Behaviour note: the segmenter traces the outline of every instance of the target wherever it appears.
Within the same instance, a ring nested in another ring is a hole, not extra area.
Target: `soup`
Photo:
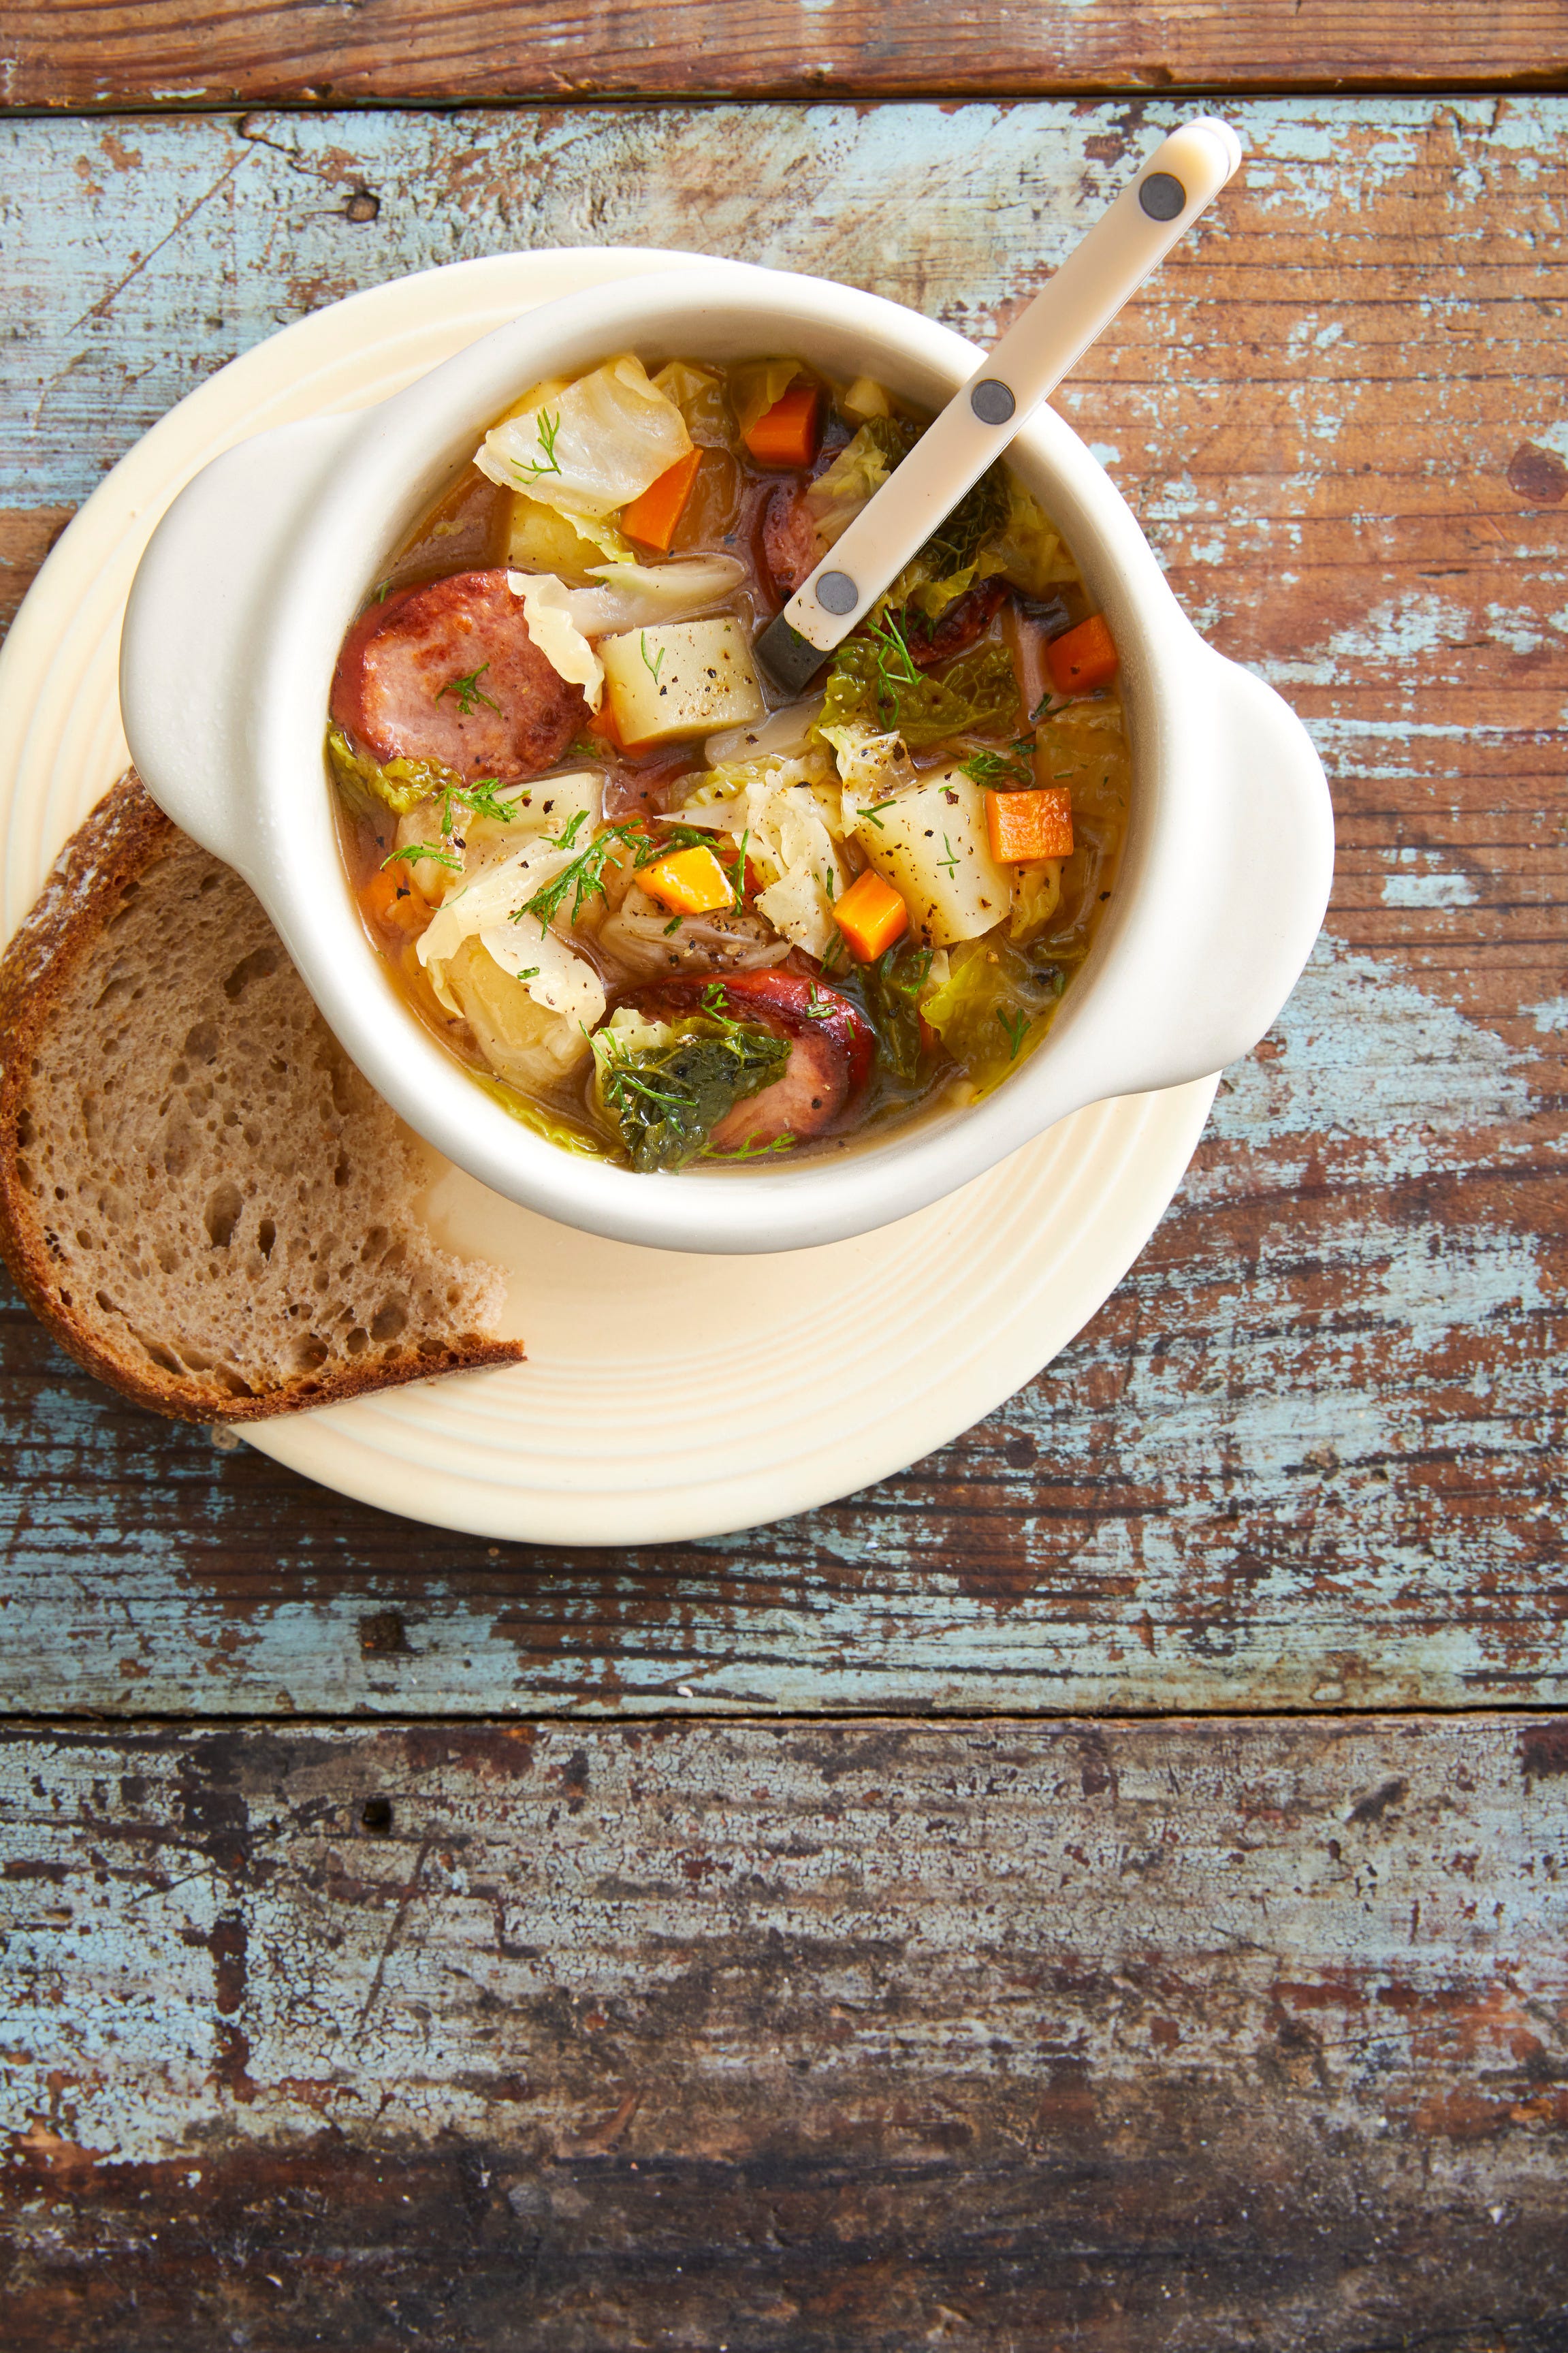
[[[344,638],[332,683],[327,745],[346,859],[366,926],[417,1016],[519,1119],[561,1145],[647,1173],[826,1155],[992,1091],[1038,1047],[1089,949],[1114,881],[1127,820],[1130,768],[1111,641],[1056,529],[1005,464],[983,476],[798,701],[784,701],[752,658],[753,640],[917,440],[927,420],[871,380],[838,385],[788,357],[722,367],[619,356],[574,379],[535,385],[489,431],[460,480],[403,543]]]

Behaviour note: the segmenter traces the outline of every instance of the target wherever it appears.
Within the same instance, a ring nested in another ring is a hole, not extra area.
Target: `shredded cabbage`
[[[879,382],[866,375],[856,378],[839,397],[838,406],[845,416],[853,421],[861,422],[876,417],[887,417],[890,413],[890,404],[887,391]]]
[[[635,883],[626,892],[619,908],[605,919],[598,934],[601,948],[634,971],[650,975],[692,968],[763,969],[784,960],[791,952],[789,940],[776,937],[769,926],[755,915],[733,911],[672,920],[668,911]]]
[[[722,811],[722,828],[738,840],[745,837],[747,860],[764,885],[755,895],[755,907],[784,939],[819,958],[826,953],[835,934],[833,902],[848,880],[837,835],[843,834],[843,810],[827,762],[820,751],[808,751],[795,758],[774,755],[722,765],[708,771],[683,807],[681,816],[698,823]]]
[[[833,545],[904,457],[915,436],[885,415],[868,420],[820,476],[807,486],[805,496],[820,540],[826,545]]]
[[[1066,982],[1061,965],[1043,961],[992,934],[952,947],[946,982],[921,997],[920,1009],[926,1022],[938,1032],[947,1051],[963,1066],[980,1094],[987,1093],[1035,1049],[1048,1029]]]
[[[495,961],[478,936],[462,941],[442,973],[442,1001],[468,1022],[480,1055],[494,1076],[521,1088],[551,1088],[568,1076],[586,1054],[586,1041],[577,1022],[540,1004],[528,988]]]
[[[624,353],[570,384],[537,385],[514,413],[489,431],[474,460],[489,480],[561,512],[588,536],[595,536],[593,527],[616,512],[691,449],[692,441],[679,406],[655,386],[637,356]]]
[[[1077,578],[1076,569],[1059,534],[1032,496],[1008,470],[1003,470],[1008,498],[1007,510],[1001,528],[980,559],[982,575],[998,573],[1028,596],[1043,596],[1052,586]]]
[[[992,733],[1013,723],[1018,712],[1018,691],[1010,658],[1003,645],[984,643],[935,672],[921,671],[913,661],[901,631],[890,615],[868,635],[845,639],[836,653],[826,688],[824,714],[816,733],[837,750],[839,734],[851,729],[851,744],[894,732],[910,750],[943,742],[963,732]]]
[[[734,422],[721,376],[684,361],[675,360],[663,366],[653,379],[656,388],[674,402],[680,411],[694,442],[704,447],[733,448],[736,438]]]
[[[782,357],[743,364],[730,369],[731,396],[735,407],[741,435],[745,438],[805,371],[800,362]]]
[[[442,1002],[457,1013],[463,1009],[451,994],[445,969],[463,942],[477,937],[503,973],[522,984],[535,1002],[548,1010],[591,1027],[603,1017],[606,1001],[604,984],[595,969],[555,933],[522,913],[530,898],[581,853],[557,838],[538,838],[516,854],[487,868],[444,901],[417,941],[416,953]]]
[[[396,757],[384,765],[356,749],[345,733],[335,725],[329,727],[326,744],[328,763],[334,780],[352,807],[363,807],[374,800],[401,817],[442,788],[460,788],[464,779],[440,763]]]
[[[584,593],[569,591],[558,577],[551,574],[534,575],[508,571],[507,584],[512,594],[521,599],[531,639],[563,681],[584,688],[591,712],[598,712],[603,697],[605,674],[602,665],[581,628],[574,609],[574,596]]]
[[[590,566],[591,575],[602,586],[570,592],[573,618],[584,635],[593,637],[689,618],[703,613],[730,595],[744,576],[744,566],[738,559],[721,554],[707,554],[650,565],[632,562]]]

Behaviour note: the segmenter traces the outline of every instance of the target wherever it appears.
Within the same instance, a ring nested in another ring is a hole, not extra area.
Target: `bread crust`
[[[95,1377],[136,1403],[166,1417],[205,1423],[241,1423],[346,1399],[445,1373],[521,1361],[526,1352],[521,1342],[466,1335],[461,1345],[414,1338],[405,1347],[379,1350],[331,1374],[304,1371],[252,1394],[235,1395],[198,1373],[174,1374],[115,1346],[106,1327],[63,1295],[37,1199],[23,1179],[26,1129],[37,1048],[68,998],[73,982],[134,884],[139,887],[184,839],[131,771],[111,787],[64,848],[40,896],[0,959],[0,1252],[29,1307],[61,1346]]]

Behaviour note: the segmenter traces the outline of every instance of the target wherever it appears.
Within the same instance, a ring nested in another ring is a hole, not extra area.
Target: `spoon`
[[[755,652],[779,688],[796,696],[911,558],[1229,180],[1243,153],[1237,132],[1217,117],[1188,122],[1166,138],[995,345],[755,642]]]

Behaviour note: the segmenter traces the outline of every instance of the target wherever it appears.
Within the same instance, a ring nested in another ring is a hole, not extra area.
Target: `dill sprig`
[[[639,827],[625,823],[606,828],[517,910],[511,919],[515,923],[530,913],[538,918],[542,936],[570,895],[572,900],[571,923],[575,923],[585,902],[594,896],[605,894],[605,870],[618,848],[641,839]],[[579,809],[551,846],[563,849],[574,847],[583,826],[587,822],[587,812]]]
[[[995,1018],[1009,1039],[1011,1049],[1009,1060],[1016,1059],[1029,1027],[1029,1016],[1020,1008],[1010,1012],[999,1008],[995,1010]]]
[[[449,693],[456,695],[461,715],[471,715],[475,708],[481,704],[500,713],[501,706],[479,687],[479,681],[490,666],[488,659],[472,672],[448,680],[437,690],[434,699],[438,702]]]
[[[534,481],[548,474],[561,475],[562,468],[556,455],[555,445],[561,424],[561,411],[552,417],[548,409],[541,408],[536,419],[536,440],[543,457],[525,464],[518,460],[511,460],[511,469],[521,480]]]
[[[394,850],[381,861],[379,871],[383,871],[399,861],[406,861],[410,866],[425,858],[455,871],[462,871],[463,858],[443,845],[420,841]]]

